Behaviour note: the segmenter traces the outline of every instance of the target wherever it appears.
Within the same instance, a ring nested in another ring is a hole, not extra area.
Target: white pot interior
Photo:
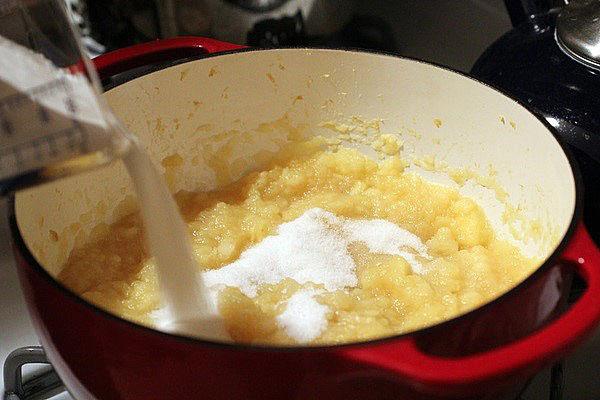
[[[443,171],[462,168],[473,172],[482,179],[470,179],[460,191],[479,200],[498,233],[531,254],[543,259],[551,254],[569,227],[575,207],[575,184],[569,161],[548,129],[519,104],[484,85],[453,72],[419,62],[390,56],[338,50],[282,49],[244,52],[197,60],[158,71],[123,84],[105,93],[109,104],[129,128],[140,137],[157,164],[166,156],[177,153],[186,160],[177,175],[170,178],[173,190],[212,190],[225,179],[215,176],[213,168],[216,162],[241,165],[228,179],[235,179],[253,167],[252,157],[262,151],[275,152],[283,133],[261,134],[260,124],[277,120],[286,115],[291,125],[305,124],[313,134],[332,134],[322,123],[328,121],[347,123],[355,115],[365,121],[381,119],[381,133],[398,135],[404,143],[403,157],[420,165],[442,167],[442,171],[432,172],[414,165],[411,169],[443,184],[456,185]],[[84,240],[92,228],[100,222],[110,223],[132,207],[132,191],[129,179],[120,161],[112,166],[18,193],[16,197],[17,220],[26,243],[34,255],[53,276],[57,274],[73,246]],[[494,191],[480,185],[498,186],[507,192],[507,198],[497,199]],[[513,218],[502,218],[507,203],[514,207]],[[520,237],[523,229],[536,232],[533,236]],[[363,146],[364,151],[374,156],[372,149]]]

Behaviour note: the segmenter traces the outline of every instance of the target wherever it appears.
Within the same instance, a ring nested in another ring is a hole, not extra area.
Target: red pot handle
[[[564,261],[574,263],[577,271],[587,283],[587,290],[564,314],[544,327],[524,338],[506,345],[485,352],[459,358],[447,358],[426,354],[418,347],[415,338],[410,337],[401,341],[374,347],[370,346],[348,350],[344,356],[371,364],[392,372],[397,376],[422,387],[434,388],[449,393],[461,393],[475,387],[480,387],[501,381],[503,377],[514,376],[515,372],[525,374],[539,369],[563,356],[573,347],[586,338],[600,322],[600,252],[581,222],[562,257]]]
[[[166,39],[162,39],[135,45],[109,52],[94,58],[93,62],[101,79],[106,79],[119,73],[156,62],[174,60],[201,55],[221,52],[239,49],[246,46],[237,45],[208,38],[188,36],[182,36]]]

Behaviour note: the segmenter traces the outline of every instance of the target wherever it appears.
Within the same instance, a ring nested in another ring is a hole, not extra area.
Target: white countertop
[[[0,366],[11,351],[19,347],[39,344],[31,325],[22,296],[9,243],[8,229],[5,220],[6,212],[5,205],[1,203],[0,208]],[[583,400],[600,399],[600,329],[597,328],[595,336],[565,361],[565,399],[574,400]],[[548,400],[548,387],[549,371],[547,370],[539,374],[533,381],[526,393],[522,395],[522,400]],[[73,400],[67,393],[53,397],[53,400]],[[0,378],[0,393],[3,393],[3,382]]]

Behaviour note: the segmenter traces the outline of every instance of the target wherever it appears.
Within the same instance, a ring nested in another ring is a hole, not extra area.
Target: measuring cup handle
[[[104,80],[123,72],[157,62],[173,61],[203,55],[234,50],[246,47],[240,45],[224,42],[208,38],[188,36],[182,36],[165,39],[161,39],[131,46],[106,53],[97,57],[92,60],[97,70],[100,79]]]

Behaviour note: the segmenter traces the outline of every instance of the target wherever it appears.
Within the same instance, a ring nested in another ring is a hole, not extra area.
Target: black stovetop
[[[584,189],[584,220],[596,243],[600,245],[600,95],[600,72],[591,69],[575,61],[561,51],[556,43],[554,33],[557,10],[531,18],[504,35],[485,51],[472,68],[471,75],[496,87],[522,102],[548,121],[553,127],[558,138],[567,145],[581,171]]]

